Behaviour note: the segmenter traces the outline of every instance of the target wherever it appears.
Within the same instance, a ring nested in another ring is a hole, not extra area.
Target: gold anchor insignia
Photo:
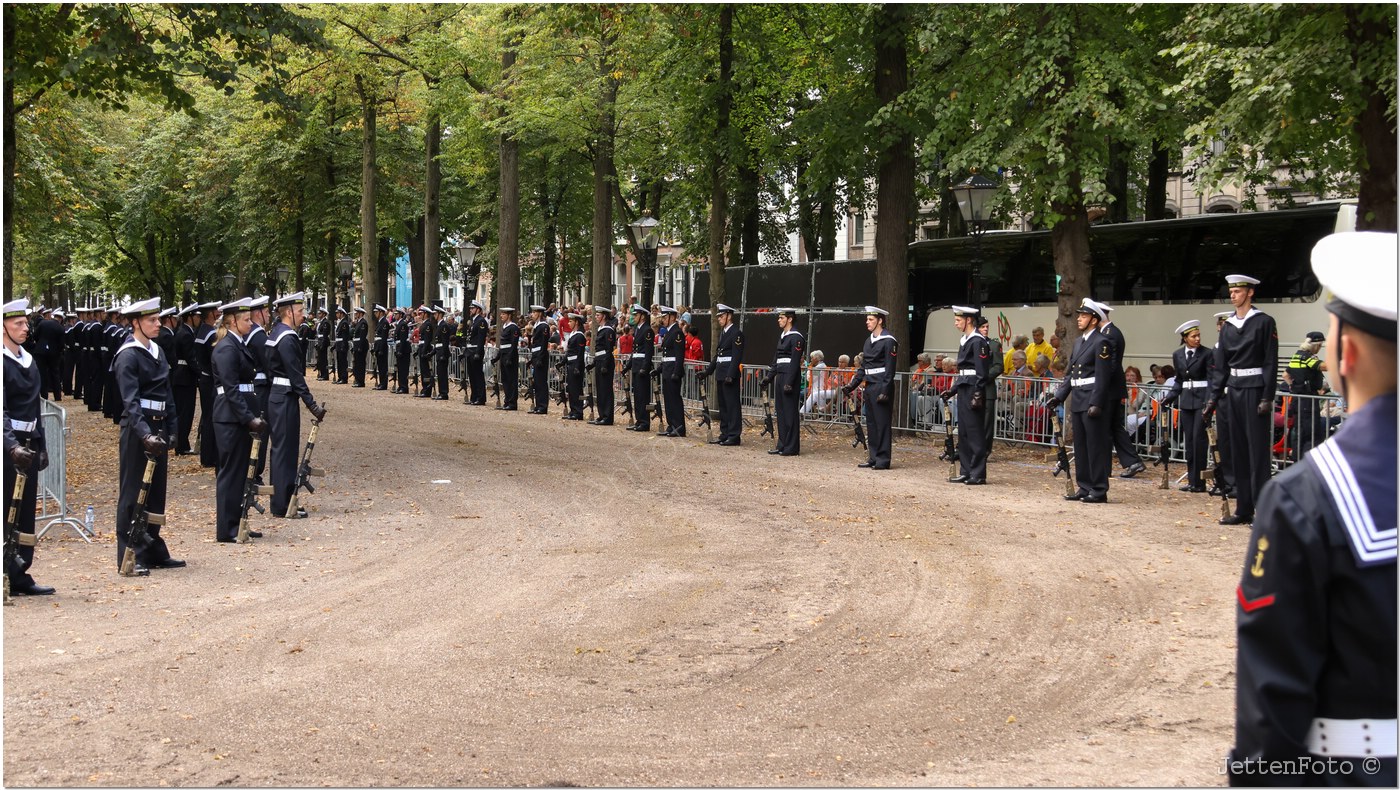
[[[1256,545],[1258,550],[1253,564],[1250,568],[1250,574],[1254,577],[1259,578],[1264,575],[1264,569],[1262,565],[1265,551],[1269,548],[1269,543],[1266,537],[1260,537]]]

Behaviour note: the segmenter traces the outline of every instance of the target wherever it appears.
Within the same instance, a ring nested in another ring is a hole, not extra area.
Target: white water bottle
[[[94,534],[93,531],[95,517],[94,508],[91,504],[86,509],[84,520],[86,531],[90,534]]]

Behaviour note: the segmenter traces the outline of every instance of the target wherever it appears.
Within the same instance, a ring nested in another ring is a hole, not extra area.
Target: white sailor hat
[[[122,315],[130,317],[142,317],[157,314],[161,312],[159,298],[151,298],[138,302],[134,303],[122,310]]]
[[[221,305],[220,309],[225,313],[245,311],[249,311],[252,309],[251,304],[251,298],[246,297],[241,299],[235,300]]]
[[[516,312],[516,308],[512,307],[501,307],[497,310],[502,313],[513,314]]]
[[[886,317],[889,315],[888,311],[878,307],[879,306],[872,306],[868,305],[864,307],[864,314],[868,316],[875,316]]]
[[[431,308],[432,312],[445,315],[446,311],[442,306],[436,305]]]
[[[124,308],[118,303],[114,302],[105,309],[105,313],[111,313],[120,314]]]
[[[975,317],[980,313],[980,309],[975,307],[955,305],[951,305],[951,309],[955,317]]]
[[[715,306],[715,313],[729,313],[731,314],[735,312],[733,308],[725,304],[721,303],[717,303]]]
[[[1243,274],[1233,274],[1225,276],[1226,282],[1228,287],[1248,287],[1252,288],[1260,283],[1260,280]]]
[[[343,306],[338,305],[335,311],[338,315],[341,314],[345,314],[347,312]]]
[[[579,321],[583,320],[584,316],[576,312],[569,312],[568,317],[572,319],[579,320]]]
[[[183,317],[193,311],[197,308],[197,304],[192,304],[180,309],[177,313],[177,317]]]
[[[317,308],[317,312],[320,314],[329,314],[327,307],[323,305]]]
[[[387,312],[387,309],[381,304],[376,303],[372,309],[378,312]]]
[[[161,311],[159,315],[160,318],[175,317],[178,313],[178,308],[173,306]]]
[[[1107,318],[1107,314],[1115,309],[1105,303],[1094,300],[1088,297],[1083,297],[1081,305],[1093,308],[1095,312],[1099,314],[1101,318]]]
[[[1228,310],[1215,313],[1213,317],[1218,321],[1224,320],[1235,314],[1235,310]]]
[[[290,305],[301,304],[305,302],[305,293],[302,291],[283,296],[273,303],[273,307],[280,307]]]
[[[200,304],[193,308],[194,311],[206,311],[220,309],[221,305],[218,301],[212,301],[212,302]]]
[[[1312,270],[1323,286],[1333,294],[1325,308],[1342,322],[1381,339],[1395,341],[1397,336],[1397,233],[1359,231],[1333,234],[1320,240],[1312,251]]]
[[[1094,316],[1102,321],[1107,317],[1098,303],[1093,300],[1088,298],[1084,298],[1080,306],[1075,312]]]
[[[58,318],[62,318],[67,317],[65,313],[61,308],[53,310],[53,315]]]
[[[785,315],[790,318],[795,318],[797,313],[797,308],[785,307],[774,308],[774,312],[780,315]]]
[[[260,296],[258,297],[250,298],[248,306],[250,310],[254,310],[264,308],[268,306],[269,300],[269,296]]]
[[[594,305],[592,309],[594,313],[606,315],[611,315],[613,311],[609,308],[605,306],[598,305]]]
[[[364,307],[360,306],[356,306],[352,309],[356,313],[365,313],[366,311]]]
[[[1183,323],[1176,328],[1175,332],[1179,335],[1184,335],[1193,330],[1198,330],[1201,321],[1193,319]]]
[[[639,303],[632,305],[631,312],[644,314],[648,314],[650,312],[644,306]],[[718,307],[720,312],[728,311],[732,313],[732,310],[728,310],[725,306],[719,305]]]
[[[543,313],[547,310],[543,305],[533,304],[529,307],[531,311],[535,311]]]
[[[672,307],[661,305],[663,306],[659,306],[659,311],[663,314],[678,315],[678,311]]]
[[[29,302],[28,298],[19,298],[3,304],[3,318],[7,319],[17,317],[24,317],[30,315]]]
[[[475,299],[470,302],[470,306],[484,311],[484,304],[480,301]]]

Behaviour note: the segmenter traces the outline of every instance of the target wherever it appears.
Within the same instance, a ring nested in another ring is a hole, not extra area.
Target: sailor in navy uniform
[[[1071,417],[1077,490],[1064,499],[1089,503],[1106,503],[1113,446],[1112,429],[1108,423],[1112,411],[1111,404],[1115,385],[1113,341],[1098,329],[1106,314],[1095,301],[1085,298],[1076,312],[1077,326],[1082,335],[1070,355],[1067,373],[1048,402],[1049,408],[1054,409],[1074,394],[1068,410]]]
[[[885,471],[891,467],[892,443],[891,425],[892,421],[894,375],[898,358],[897,338],[885,331],[885,321],[889,312],[876,306],[865,306],[866,326],[870,333],[863,346],[861,367],[856,370],[851,381],[841,388],[848,396],[864,383],[864,408],[868,429],[868,459],[857,467]]]
[[[265,328],[268,318],[269,297],[262,296],[249,299],[249,314],[252,321],[252,326],[247,341],[248,348],[252,352],[256,367],[254,379],[254,392],[256,399],[256,413],[265,418],[271,389],[269,376],[267,372],[267,356],[266,351],[267,333]],[[260,446],[260,451],[255,470],[255,479],[260,486],[263,482],[268,442],[263,442]]]
[[[1226,278],[1235,314],[1226,320],[1215,355],[1219,372],[1205,411],[1208,416],[1218,407],[1228,413],[1232,464],[1236,486],[1236,509],[1234,514],[1220,519],[1221,525],[1251,524],[1260,491],[1271,476],[1272,416],[1278,373],[1278,337],[1275,319],[1253,307],[1254,290],[1260,280],[1244,275],[1231,275]]]
[[[720,420],[719,437],[709,443],[725,446],[739,446],[741,442],[742,427],[741,398],[741,382],[744,353],[744,334],[734,322],[734,312],[733,307],[720,303],[715,305],[715,314],[721,329],[710,366],[698,372],[699,377],[713,376],[716,383],[717,401]]]
[[[100,308],[94,307],[90,313],[92,318],[85,333],[85,353],[87,361],[84,402],[88,411],[100,411],[102,398],[101,392],[105,378],[105,370],[102,366],[103,347],[105,331],[110,322],[110,313]]]
[[[318,422],[325,418],[325,409],[315,401],[307,386],[302,361],[304,357],[298,333],[293,327],[300,324],[305,297],[302,291],[279,298],[274,304],[278,319],[274,325],[266,345],[266,356],[271,385],[267,414],[269,437],[269,480],[274,489],[270,501],[272,516],[286,518],[302,518],[307,514],[301,509],[294,513],[286,513],[297,479],[301,448],[301,422],[299,406],[303,403]]]
[[[423,317],[418,325],[419,338],[418,349],[419,378],[420,384],[419,391],[416,397],[425,398],[432,398],[434,390],[434,341],[437,323],[435,319],[433,310],[425,304],[420,304],[418,311]]]
[[[337,318],[334,330],[333,339],[336,371],[335,384],[346,384],[349,380],[349,349],[351,333],[351,324],[347,317],[347,312],[343,306],[337,306],[336,311]]]
[[[534,407],[528,411],[532,414],[546,414],[548,410],[549,396],[549,358],[550,326],[544,317],[546,310],[542,305],[531,305],[532,323],[529,350],[529,370],[534,401]]]
[[[317,380],[329,381],[329,359],[331,351],[331,340],[333,333],[333,328],[326,308],[321,306],[318,310],[318,319],[316,325],[316,358]]]
[[[1163,408],[1175,405],[1178,410],[1187,466],[1187,483],[1179,489],[1191,493],[1204,493],[1206,489],[1202,477],[1207,462],[1208,444],[1202,412],[1208,396],[1210,352],[1202,348],[1198,320],[1190,320],[1175,329],[1183,344],[1173,352],[1172,361],[1176,374],[1171,391],[1163,397],[1161,404]]]
[[[26,470],[27,478],[18,506],[17,531],[28,536],[21,541],[16,535],[18,560],[13,567],[7,562],[5,567],[11,593],[22,595],[49,595],[55,592],[54,588],[37,584],[28,571],[32,568],[34,553],[35,514],[39,474],[49,463],[41,415],[41,372],[36,358],[23,347],[30,335],[28,300],[22,298],[3,304],[3,389],[0,394],[3,398],[3,433],[6,462],[3,466],[3,483],[7,509],[13,492],[18,470]]]
[[[412,327],[406,311],[396,307],[395,312],[397,317],[394,323],[394,339],[395,373],[396,377],[394,394],[408,394],[411,371],[413,349],[411,341]]]
[[[519,345],[521,337],[520,327],[514,322],[515,307],[501,307],[499,311],[499,325],[497,341],[497,359],[499,384],[503,395],[502,404],[497,406],[497,410],[516,410],[518,406],[519,380]]]
[[[1126,429],[1125,401],[1128,395],[1128,391],[1123,363],[1126,347],[1126,338],[1122,331],[1112,320],[1113,307],[1101,302],[1095,302],[1105,317],[1100,327],[1100,332],[1107,336],[1113,344],[1113,391],[1110,398],[1110,429],[1112,433],[1112,443],[1117,453],[1119,462],[1124,471],[1118,476],[1131,479],[1147,469],[1138,454]]]
[[[561,419],[573,421],[583,421],[584,401],[583,397],[585,370],[587,362],[587,338],[582,329],[584,318],[580,313],[568,312],[571,329],[562,339],[564,348],[565,387],[567,398],[568,411]]]
[[[634,425],[628,426],[627,430],[641,432],[651,432],[651,399],[650,376],[653,366],[653,356],[655,345],[655,332],[651,325],[649,311],[640,304],[634,304],[631,311],[635,318],[635,328],[633,332],[633,346],[629,364],[631,379]]]
[[[660,345],[661,364],[659,369],[665,426],[665,430],[657,435],[669,437],[686,437],[686,420],[681,390],[685,369],[685,335],[677,324],[679,312],[671,306],[659,306],[664,330]]]
[[[352,387],[361,388],[365,386],[366,363],[369,346],[368,337],[368,326],[365,316],[365,308],[357,306],[353,309],[354,318],[351,324],[352,356],[351,368],[353,376]]]
[[[387,311],[383,305],[375,304],[374,308],[376,327],[373,349],[377,374],[377,382],[374,389],[379,390],[387,390],[388,386],[390,371],[388,359],[388,342],[390,334],[390,324],[387,317]]]
[[[609,322],[612,312],[608,307],[594,305],[595,327],[593,341],[591,367],[594,377],[595,402],[597,409],[597,417],[590,423],[597,425],[613,425],[615,403],[613,388],[614,383],[615,351],[617,343],[616,330]]]
[[[253,385],[257,365],[246,343],[252,329],[249,307],[250,298],[223,304],[222,337],[215,342],[212,354],[212,368],[217,385],[213,416],[220,456],[216,484],[216,538],[218,542],[229,543],[236,541],[242,514],[241,507],[248,470],[248,460],[255,436],[267,432],[267,422],[257,413],[258,404]],[[252,537],[261,537],[261,532],[249,531]]]
[[[198,367],[194,329],[190,324],[199,318],[194,311],[197,306],[192,304],[177,313],[178,322],[174,332],[173,352],[171,356],[171,381],[178,419],[175,425],[174,446],[177,455],[193,455],[189,437],[193,427],[196,394],[198,390]]]
[[[65,333],[62,324],[51,315],[41,315],[34,327],[32,337],[35,347],[34,354],[40,366],[42,393],[56,401],[62,401],[62,359],[64,347]]]
[[[121,308],[115,305],[111,309],[117,313],[114,321],[106,331],[104,341],[104,353],[103,368],[105,372],[104,379],[102,403],[103,414],[116,424],[120,424],[122,415],[120,398],[115,387],[115,378],[111,363],[117,350],[125,341],[130,334],[129,321],[121,312]]]
[[[113,360],[114,376],[123,414],[122,428],[119,444],[119,490],[116,518],[117,553],[116,561],[119,568],[127,545],[127,532],[134,517],[148,456],[157,460],[145,503],[146,513],[165,513],[168,457],[171,436],[178,423],[169,363],[162,347],[154,341],[159,331],[159,299],[153,298],[132,305],[123,312],[132,323],[132,336],[123,343]],[[136,553],[137,574],[143,574],[147,569],[184,567],[186,562],[172,558],[157,524],[147,525],[148,544]]]
[[[85,312],[81,307],[73,311],[77,319],[65,328],[65,348],[63,360],[63,378],[64,394],[77,399],[82,399],[82,377],[84,361],[83,336],[86,326]]]
[[[987,339],[977,329],[981,317],[979,308],[954,305],[952,309],[954,317],[954,326],[962,333],[957,356],[957,376],[952,387],[957,398],[959,475],[949,478],[949,482],[976,485],[985,485],[988,448],[984,420],[994,418],[987,406],[986,391],[990,376],[993,353]],[[954,392],[945,392],[943,396],[945,400]]]
[[[159,314],[159,332],[155,340],[160,347],[164,357],[168,364],[173,367],[174,363],[174,326],[175,318],[178,308],[172,307],[162,310]]]
[[[199,305],[193,309],[200,322],[194,327],[195,351],[197,363],[197,385],[200,407],[199,433],[200,437],[200,465],[205,468],[217,468],[219,455],[217,439],[213,424],[214,405],[216,398],[216,385],[214,381],[212,365],[212,347],[216,334],[215,322],[219,303],[211,302]]]
[[[486,405],[486,381],[484,372],[485,346],[490,329],[488,320],[484,317],[484,304],[478,300],[472,300],[469,307],[469,315],[460,326],[459,331],[465,340],[464,346],[469,405]]]
[[[434,306],[432,310],[436,317],[436,324],[432,340],[435,366],[435,376],[437,383],[437,393],[433,398],[437,400],[449,400],[449,378],[450,347],[457,330],[456,324],[441,306]]]
[[[800,437],[801,375],[805,344],[803,335],[793,328],[797,310],[790,308],[781,308],[776,311],[780,335],[776,346],[773,364],[763,382],[763,387],[772,386],[774,390],[773,400],[776,425],[776,446],[767,452],[774,455],[795,456],[800,454]]]
[[[1262,487],[1238,591],[1237,629],[1236,734],[1227,766],[1231,785],[1397,786],[1397,558],[1396,234],[1352,231],[1323,238],[1312,251],[1312,268],[1323,288],[1331,292],[1328,355],[1350,413],[1335,435]]]

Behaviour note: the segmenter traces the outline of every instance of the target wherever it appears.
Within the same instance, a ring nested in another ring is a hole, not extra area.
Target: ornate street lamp
[[[353,284],[353,275],[354,259],[348,256],[339,256],[336,261],[343,300],[343,306],[348,314],[351,309],[350,296],[350,290]]]
[[[230,273],[223,275],[222,279],[225,287],[225,292],[229,300],[232,301],[233,295],[233,287],[236,279],[234,275]]]
[[[986,230],[990,219],[992,199],[1000,188],[998,182],[979,174],[974,174],[963,182],[952,187],[962,217],[975,241],[975,255],[969,287],[968,302],[976,305],[983,296],[981,278],[982,256],[982,236]]]
[[[469,275],[476,254],[479,247],[469,239],[456,245],[455,252],[459,268],[463,291],[463,302],[462,315],[466,316],[471,299],[475,297],[478,284],[478,277]]]
[[[186,278],[183,282],[183,302],[187,305],[193,300],[193,292],[195,281],[190,278]]]
[[[649,306],[654,298],[654,287],[657,253],[659,242],[659,222],[652,217],[649,210],[645,210],[640,218],[629,224],[639,249],[638,260],[641,266],[642,305]]]

